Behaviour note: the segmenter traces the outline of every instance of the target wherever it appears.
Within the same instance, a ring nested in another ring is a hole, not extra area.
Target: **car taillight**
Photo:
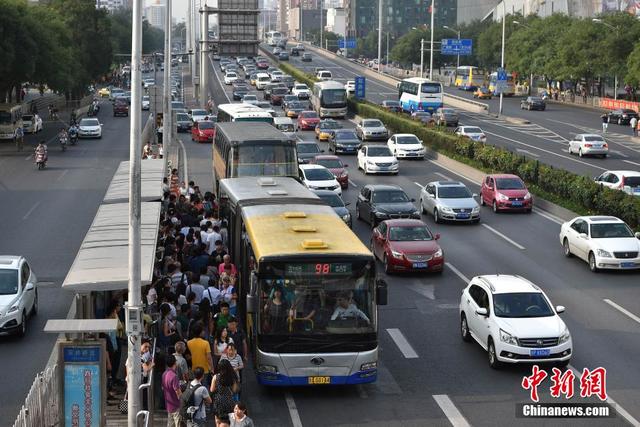
[[[592,144],[587,144],[589,143],[585,144],[585,147],[589,148],[592,147]]]
[[[608,144],[606,143],[604,143],[603,146],[604,148],[608,148]]]

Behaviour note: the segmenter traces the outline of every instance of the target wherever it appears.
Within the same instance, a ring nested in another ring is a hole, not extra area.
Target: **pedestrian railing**
[[[155,367],[153,367],[148,373],[147,382],[139,386],[139,391],[141,396],[144,396],[146,390],[147,400],[147,411],[142,410],[137,413],[138,420],[144,415],[144,426],[153,425],[153,412],[155,408],[155,401],[154,378]],[[152,342],[152,360],[155,364],[156,350],[156,338],[154,338]]]
[[[31,387],[15,421],[12,427],[53,427],[59,424],[59,393],[57,369],[57,364],[49,367],[37,375]]]

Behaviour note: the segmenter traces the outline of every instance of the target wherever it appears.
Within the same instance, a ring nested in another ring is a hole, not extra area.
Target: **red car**
[[[318,114],[314,111],[303,111],[299,113],[297,120],[297,125],[298,129],[303,130],[314,130],[316,126],[320,121]]]
[[[191,136],[193,141],[200,142],[212,142],[215,135],[215,124],[214,122],[202,120],[193,125],[191,129]]]
[[[269,63],[266,61],[258,61],[256,64],[257,69],[268,69],[269,67]]]
[[[514,210],[525,211],[528,213],[532,211],[533,203],[533,199],[525,184],[519,176],[508,174],[496,174],[486,176],[482,184],[480,197],[482,205],[491,205],[495,213],[503,210]]]
[[[382,260],[384,264],[385,273],[400,272],[422,272],[426,271],[437,272],[442,272],[444,264],[444,258],[442,250],[437,242],[440,237],[439,233],[434,235],[423,221],[416,219],[394,219],[382,221],[374,230],[372,236],[371,247],[375,257]]]
[[[323,166],[330,170],[340,184],[342,189],[347,189],[348,187],[349,176],[346,169],[348,165],[342,163],[341,159],[337,156],[333,155],[316,155],[310,163],[322,165]]]

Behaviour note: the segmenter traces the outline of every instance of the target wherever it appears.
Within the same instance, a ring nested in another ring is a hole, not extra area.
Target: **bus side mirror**
[[[247,313],[253,314],[256,313],[257,304],[257,300],[256,296],[252,295],[247,295],[246,298],[246,309]]]
[[[376,295],[377,305],[388,305],[388,287],[386,281],[382,279],[376,279]]]

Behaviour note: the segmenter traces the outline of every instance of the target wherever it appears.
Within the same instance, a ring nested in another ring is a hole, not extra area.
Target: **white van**
[[[263,90],[267,86],[266,85],[271,83],[271,78],[269,74],[265,73],[258,73],[256,77],[256,88],[259,90]]]
[[[332,80],[332,74],[330,71],[326,70],[321,70],[317,72],[316,78],[321,79],[319,80],[325,81]]]
[[[274,126],[286,135],[292,140],[296,140],[296,131],[294,123],[292,119],[288,117],[274,117]]]

